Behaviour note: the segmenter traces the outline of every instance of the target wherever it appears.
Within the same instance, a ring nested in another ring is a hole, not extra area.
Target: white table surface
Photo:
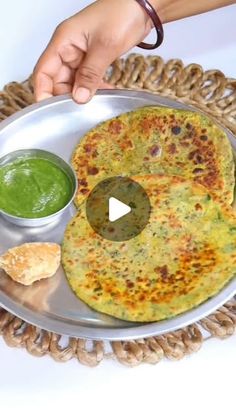
[[[8,348],[0,337],[0,416],[11,417],[14,413],[19,417],[42,417],[46,415],[68,416],[73,413],[78,416],[115,417],[171,416],[187,418],[234,416],[235,381],[236,371],[236,335],[226,340],[221,341],[213,339],[206,342],[199,352],[178,362],[164,361],[155,366],[143,365],[133,369],[127,368],[111,360],[105,361],[95,369],[89,369],[74,360],[64,364],[57,363],[48,357],[34,358],[23,350]],[[23,80],[30,74],[37,58],[47,42],[55,26],[63,19],[90,3],[84,0],[37,0],[7,0],[1,8],[0,43],[1,47],[0,60],[0,87],[10,80]],[[166,58],[181,57],[185,63],[198,62],[206,69],[215,68],[221,69],[228,76],[236,77],[236,5],[217,11],[165,25],[165,44],[156,52]]]

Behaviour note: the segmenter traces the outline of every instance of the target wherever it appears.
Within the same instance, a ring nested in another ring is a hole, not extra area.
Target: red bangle
[[[154,49],[160,46],[163,41],[164,35],[163,27],[160,19],[152,5],[146,0],[136,0],[141,7],[143,7],[143,8],[150,17],[152,20],[155,28],[157,32],[157,40],[155,44],[150,44],[143,42],[138,45],[140,47],[144,49],[148,49],[149,50]]]

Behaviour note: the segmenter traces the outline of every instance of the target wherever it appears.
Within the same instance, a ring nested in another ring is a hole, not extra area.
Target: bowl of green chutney
[[[71,166],[57,155],[44,150],[36,149],[26,149],[12,152],[0,158],[0,214],[8,221],[22,227],[37,227],[45,225],[58,220],[67,209],[73,201],[77,190],[77,179],[74,171]]]

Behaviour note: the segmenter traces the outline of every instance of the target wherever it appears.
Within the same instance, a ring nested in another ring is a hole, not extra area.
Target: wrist
[[[168,18],[165,12],[166,8],[168,8],[170,4],[174,2],[174,0],[148,0],[150,3],[154,8],[160,19],[163,24],[168,22]]]
[[[132,0],[132,2],[137,4],[142,13],[143,17],[144,15],[146,27],[150,30],[154,27],[154,25],[153,21],[147,12],[144,7],[143,7],[139,4],[138,0]],[[162,8],[160,3],[164,1],[162,0],[148,0],[149,3],[154,9],[158,15],[162,23]]]
[[[149,44],[151,43],[142,42],[138,44],[139,47],[150,50],[154,49],[158,47],[162,44],[164,38],[164,34],[163,27],[162,23],[152,4],[147,0],[136,0],[136,4],[137,2],[145,12],[146,14],[149,18],[148,24],[149,30],[146,34],[147,35],[153,26],[155,29],[157,34],[157,38],[155,43]]]
[[[143,7],[135,0],[131,0],[131,1],[134,6],[134,3],[137,5],[135,6],[140,14],[141,14],[143,19],[144,19],[144,23],[146,28],[146,31],[150,32],[153,26],[153,23],[151,19]]]

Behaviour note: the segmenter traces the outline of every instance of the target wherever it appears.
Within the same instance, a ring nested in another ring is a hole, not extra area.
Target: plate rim
[[[76,324],[69,320],[63,321],[62,318],[50,317],[46,314],[38,313],[21,304],[20,306],[0,289],[0,304],[3,308],[27,322],[48,331],[71,337],[82,338],[86,338],[94,340],[108,340],[113,341],[143,338],[165,334],[185,327],[196,322],[212,313],[225,303],[236,294],[236,277],[233,277],[217,294],[211,297],[198,306],[171,318],[156,322],[148,323],[137,323],[131,322],[131,327],[105,327],[99,326],[95,328]],[[236,138],[230,130],[222,125],[219,121],[193,105],[183,103],[174,98],[169,98],[153,93],[140,90],[122,89],[109,89],[107,90],[99,90],[95,96],[103,96],[148,99],[160,106],[175,106],[174,108],[186,109],[194,111],[204,115],[213,120],[227,135],[231,143],[233,139],[236,144]],[[0,134],[16,121],[25,117],[32,112],[36,112],[43,108],[54,106],[63,102],[73,101],[71,95],[67,95],[52,97],[41,102],[32,104],[23,109],[18,111],[0,123]]]

